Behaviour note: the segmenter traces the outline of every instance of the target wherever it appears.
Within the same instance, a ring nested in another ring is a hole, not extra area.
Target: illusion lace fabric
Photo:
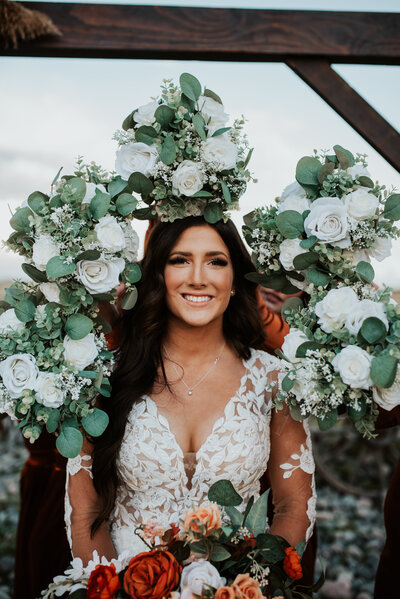
[[[114,511],[108,525],[117,555],[127,551],[131,556],[148,548],[134,532],[137,526],[148,521],[153,521],[166,528],[172,523],[178,523],[186,511],[206,501],[209,487],[219,479],[229,479],[243,499],[243,510],[250,496],[259,497],[260,479],[267,467],[273,493],[274,515],[271,531],[284,537],[292,544],[310,536],[315,519],[314,462],[312,456],[310,436],[307,424],[293,421],[286,408],[280,411],[273,410],[271,385],[280,375],[280,360],[260,350],[252,350],[250,359],[243,362],[245,371],[236,394],[226,404],[223,416],[217,419],[209,435],[196,454],[184,454],[169,426],[167,419],[159,413],[156,403],[147,395],[134,404],[128,418],[117,464],[120,480]],[[90,526],[98,512],[99,502],[91,480],[91,464],[90,447],[87,443],[79,457],[68,460],[65,511],[67,530],[73,554],[81,558],[90,537]]]

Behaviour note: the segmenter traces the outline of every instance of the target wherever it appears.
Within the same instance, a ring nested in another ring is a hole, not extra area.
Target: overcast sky
[[[297,160],[317,148],[328,149],[337,143],[356,152],[368,152],[372,178],[383,184],[400,188],[400,175],[284,64],[262,63],[233,63],[186,61],[101,60],[20,58],[0,57],[0,80],[3,86],[0,101],[0,240],[9,236],[9,207],[14,210],[35,188],[45,192],[60,166],[64,165],[64,173],[69,173],[78,153],[112,170],[116,146],[111,135],[130,111],[158,94],[160,81],[165,77],[178,80],[181,72],[189,71],[222,97],[226,110],[234,118],[244,113],[248,119],[247,132],[255,150],[251,165],[259,183],[250,185],[242,201],[242,211],[234,215],[234,220],[240,228],[242,215],[259,205],[271,202],[293,178]],[[400,95],[400,67],[344,65],[334,68],[396,128],[400,130],[398,99]],[[142,4],[295,9],[332,9],[332,2],[310,1],[276,1],[250,0],[246,3],[223,0],[209,2],[197,0],[156,2],[143,0],[139,2],[118,2],[122,4]],[[397,241],[391,258],[376,266],[377,280],[400,289],[400,241]],[[399,12],[399,0],[335,0],[335,10],[374,10]],[[0,250],[0,281],[18,276],[20,259]],[[138,223],[138,232],[143,233],[144,223]]]

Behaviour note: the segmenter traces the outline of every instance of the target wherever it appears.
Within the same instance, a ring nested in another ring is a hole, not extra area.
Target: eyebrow
[[[218,255],[223,255],[228,259],[230,258],[222,251],[208,251],[210,252],[206,252],[205,256],[210,257]],[[175,251],[171,253],[170,256],[177,254],[189,257],[193,255],[192,252],[179,251]]]

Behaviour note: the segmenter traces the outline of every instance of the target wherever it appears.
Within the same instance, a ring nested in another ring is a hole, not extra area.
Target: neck
[[[184,362],[188,359],[192,360],[198,357],[210,356],[210,354],[217,354],[225,341],[222,328],[222,319],[213,322],[203,327],[199,327],[189,326],[182,322],[171,318],[168,323],[167,333],[164,340],[164,344],[169,352],[177,358],[182,355]]]

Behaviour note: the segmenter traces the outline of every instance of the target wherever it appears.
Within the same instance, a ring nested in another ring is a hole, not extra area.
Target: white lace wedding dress
[[[156,403],[147,395],[133,405],[127,422],[117,465],[121,481],[113,513],[108,525],[117,555],[127,551],[132,555],[148,549],[134,531],[137,525],[147,521],[154,521],[165,527],[180,521],[186,510],[205,502],[210,485],[221,479],[229,479],[243,498],[243,509],[251,495],[258,498],[260,490],[260,478],[267,469],[273,493],[274,507],[274,527],[279,526],[279,533],[292,543],[310,537],[315,519],[314,461],[312,457],[310,436],[307,423],[295,422],[285,409],[279,412],[272,409],[272,394],[269,386],[279,376],[280,360],[260,350],[252,350],[250,359],[243,362],[246,369],[236,393],[227,403],[223,415],[217,419],[210,433],[196,454],[184,454],[170,429],[167,419],[159,413]],[[68,460],[65,511],[67,531],[73,553],[76,557],[75,544],[80,547],[85,536],[89,539],[90,526],[96,515],[98,504],[91,478],[91,457],[85,448],[79,457]]]

